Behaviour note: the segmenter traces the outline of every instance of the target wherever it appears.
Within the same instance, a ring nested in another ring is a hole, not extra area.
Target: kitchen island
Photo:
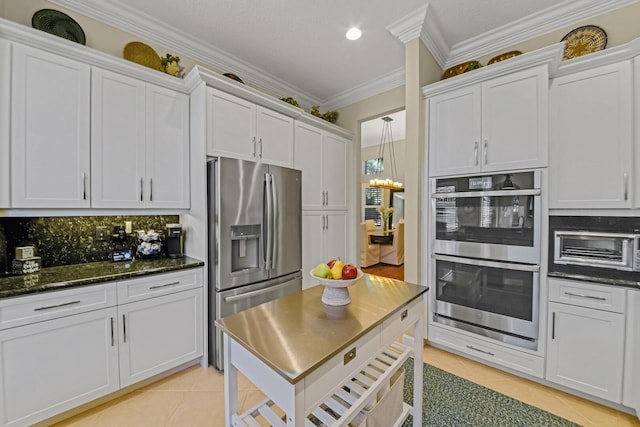
[[[396,280],[365,274],[362,279],[349,288],[352,303],[344,306],[328,306],[320,302],[324,286],[317,286],[261,305],[216,321],[216,325],[224,332],[225,406],[225,422],[227,426],[254,425],[255,417],[262,417],[273,425],[302,426],[314,426],[318,420],[327,425],[343,426],[352,421],[389,383],[389,379],[412,353],[415,360],[422,360],[423,326],[423,295],[429,288]],[[265,401],[243,414],[238,414],[237,390],[237,374],[239,370],[269,397]],[[411,413],[416,427],[422,424],[421,410],[423,377],[421,368],[413,371],[414,381],[414,409],[404,404],[397,426]],[[412,325],[414,330],[413,349],[398,343],[396,339]],[[283,419],[276,406],[287,416]]]

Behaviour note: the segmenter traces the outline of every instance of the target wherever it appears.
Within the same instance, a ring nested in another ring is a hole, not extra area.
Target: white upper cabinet
[[[295,126],[295,160],[294,164],[296,168],[302,170],[302,201],[303,209],[333,209],[340,210],[347,209],[347,179],[348,145],[350,141],[344,138],[328,133],[306,123],[297,122]]]
[[[189,107],[186,95],[119,74],[94,68],[92,88],[92,207],[104,208],[189,208]]]
[[[11,114],[11,205],[16,208],[86,208],[90,206],[90,83],[91,69],[88,65],[50,53],[13,43]]]
[[[441,176],[471,173],[510,170],[546,166],[548,137],[548,71],[546,65],[516,72],[434,95],[427,98],[429,115],[428,131],[430,176]]]
[[[555,78],[551,86],[550,159],[549,163],[550,181],[549,192],[550,208],[630,208],[634,181],[632,173],[633,152],[632,80],[630,60]]]
[[[258,161],[281,166],[293,167],[293,119],[280,113],[273,111],[214,88],[208,88],[208,120],[207,131],[208,135],[207,154],[211,156],[219,156]]]
[[[0,208],[10,208],[10,129],[11,73],[11,45],[8,41],[0,39]]]

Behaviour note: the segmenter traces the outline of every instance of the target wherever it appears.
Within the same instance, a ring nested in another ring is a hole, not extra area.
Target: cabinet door
[[[498,171],[547,166],[548,124],[548,73],[545,66],[493,79],[482,84],[482,147],[481,162],[483,171]]]
[[[202,356],[203,352],[203,290],[199,288],[118,306],[119,335],[120,385],[124,387]]]
[[[322,147],[323,139],[323,132],[315,127],[302,123],[295,123],[295,145],[294,168],[302,170],[302,205],[303,209],[317,209],[322,208],[325,199],[324,195],[323,174],[323,151]]]
[[[293,167],[294,161],[294,120],[287,116],[259,106],[257,106],[257,117],[258,159],[266,163],[286,167]]]
[[[146,152],[147,206],[155,208],[189,208],[190,204],[189,142],[189,99],[187,95],[147,83],[146,122],[147,129]]]
[[[346,263],[356,263],[356,260],[348,259],[347,246],[348,237],[347,232],[347,212],[325,212],[325,227],[323,239],[323,249],[325,262],[330,260],[339,258]]]
[[[88,65],[30,47],[14,44],[13,49],[11,109],[11,167],[12,206],[16,208],[85,208],[90,206],[89,189],[90,151],[90,69]]]
[[[345,139],[329,134],[325,134],[323,140],[323,161],[322,161],[324,189],[325,193],[325,208],[330,209],[347,209],[347,204],[348,162],[349,142]]]
[[[556,78],[551,85],[549,180],[549,208],[620,208],[629,207],[633,181],[632,172],[632,119],[631,64],[626,61],[621,63],[609,65],[563,77]]]
[[[610,312],[550,302],[549,307],[547,366],[547,380],[617,403],[621,403],[624,344],[624,315]]]
[[[255,161],[257,152],[256,129],[256,105],[252,103],[215,89],[208,87],[208,120],[207,131],[208,137],[207,154],[213,156],[221,156]]]
[[[623,397],[622,404],[628,407],[635,409],[637,415],[640,416],[640,290],[634,290],[628,289],[627,294],[628,298],[627,315],[625,356]]]
[[[330,260],[324,258],[323,245],[325,222],[325,217],[323,211],[303,210],[302,215],[302,222],[301,226],[302,232],[302,275],[303,289],[314,286],[318,283],[309,276],[309,271],[315,267],[318,263],[325,263]]]
[[[92,79],[92,125],[91,130],[92,140],[91,144],[92,174],[92,206],[99,208],[138,208],[143,207],[148,196],[145,192],[145,147],[146,133],[145,120],[146,98],[145,82],[108,71],[94,68]]]
[[[119,386],[117,340],[115,326],[116,308],[108,308],[0,331],[0,424],[8,426],[15,425],[29,425],[80,405],[117,390]]]
[[[441,176],[480,171],[481,137],[481,92],[480,85],[474,85],[431,97],[428,101],[429,117],[428,129],[429,159],[429,176]]]
[[[11,43],[0,38],[0,208],[10,208],[10,124],[11,76]]]

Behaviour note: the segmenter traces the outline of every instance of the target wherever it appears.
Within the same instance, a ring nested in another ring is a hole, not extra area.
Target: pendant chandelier
[[[378,155],[378,160],[377,164],[376,177],[370,181],[369,186],[374,187],[383,188],[395,190],[399,190],[403,189],[403,184],[397,180],[397,175],[396,160],[395,156],[391,126],[392,118],[386,116],[381,118],[384,121],[382,131]],[[391,178],[384,179],[380,178],[383,171],[383,166],[385,159],[385,153],[387,150],[391,175]]]

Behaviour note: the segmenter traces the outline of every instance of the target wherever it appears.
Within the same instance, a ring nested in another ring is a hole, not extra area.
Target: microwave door
[[[302,257],[301,230],[301,171],[288,168],[269,166],[270,182],[270,197],[272,201],[272,226],[268,229],[272,230],[272,242],[270,254],[270,277],[278,277],[301,270]]]
[[[217,158],[217,171],[210,183],[218,194],[213,228],[218,231],[218,235],[213,239],[216,243],[217,258],[218,262],[216,288],[220,290],[229,289],[269,279],[269,272],[266,266],[265,241],[267,237],[265,219],[265,200],[264,193],[268,167],[254,162],[225,158]]]

